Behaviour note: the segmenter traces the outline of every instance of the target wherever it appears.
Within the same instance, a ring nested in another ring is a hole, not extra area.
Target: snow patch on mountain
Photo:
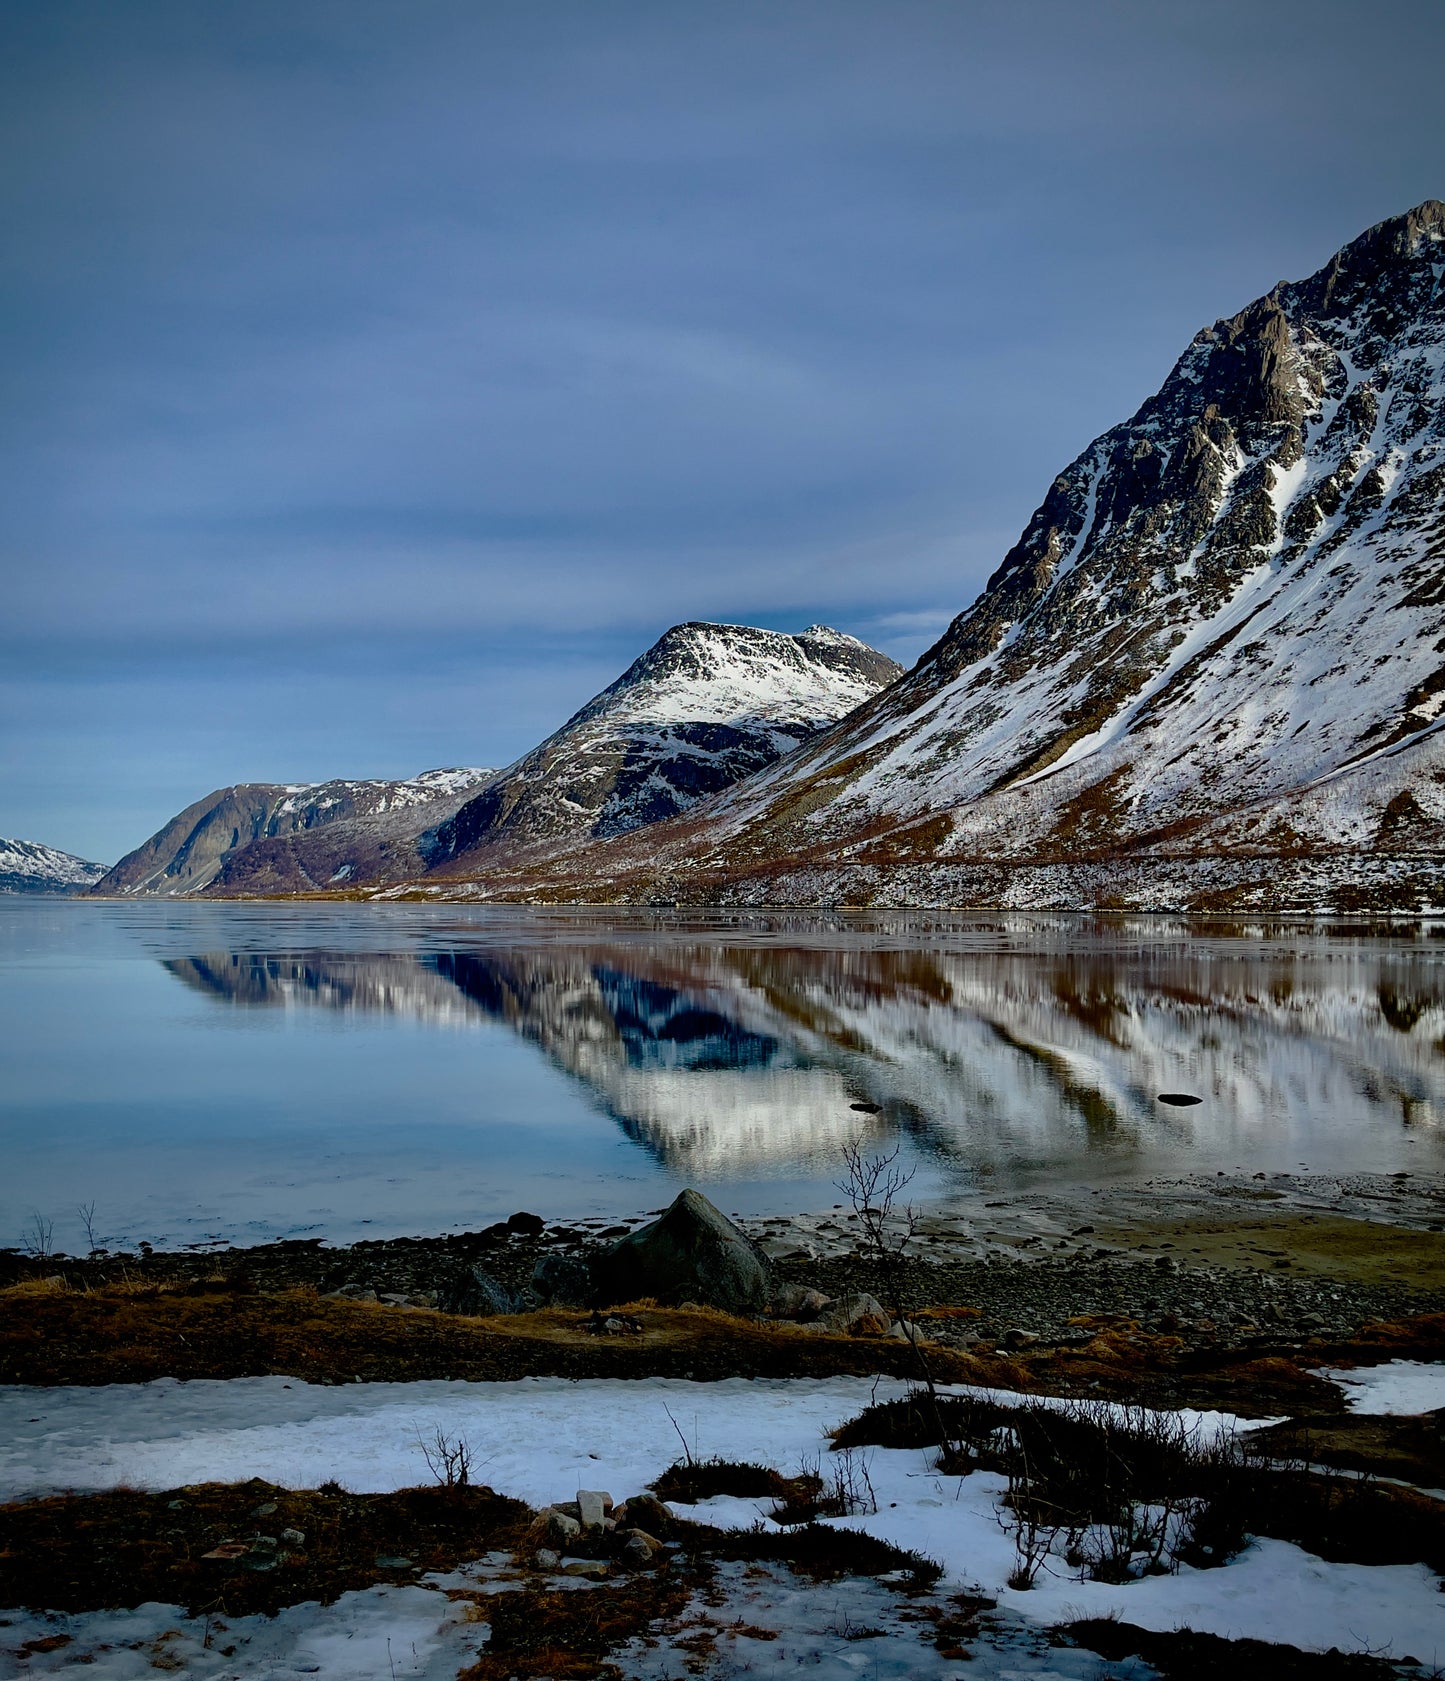
[[[87,889],[105,875],[107,867],[42,844],[13,839],[0,838],[0,893],[48,893],[65,894]]]

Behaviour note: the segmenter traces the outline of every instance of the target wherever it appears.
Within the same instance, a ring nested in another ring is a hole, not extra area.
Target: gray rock
[[[582,1529],[600,1529],[604,1527],[605,1518],[613,1503],[610,1494],[601,1491],[587,1490],[578,1490],[577,1503]]]
[[[357,1284],[346,1284],[334,1291],[326,1293],[325,1299],[344,1300],[374,1303],[378,1301],[377,1292],[372,1288]]]
[[[662,1543],[642,1529],[632,1528],[618,1532],[622,1545],[620,1556],[623,1562],[633,1568],[643,1568],[650,1564],[662,1548]]]
[[[285,1545],[293,1547],[300,1547],[305,1545],[306,1537],[305,1533],[295,1528],[288,1527],[282,1530],[280,1539]]]
[[[523,1310],[525,1304],[517,1293],[479,1267],[473,1267],[462,1272],[438,1293],[438,1305],[444,1312],[474,1316],[509,1315]]]
[[[817,1319],[827,1305],[829,1299],[817,1290],[796,1284],[787,1284],[776,1291],[771,1304],[771,1310],[774,1316],[804,1322]]]
[[[544,1535],[549,1543],[560,1548],[581,1534],[582,1526],[578,1519],[562,1511],[555,1508],[543,1513]]]
[[[847,1332],[865,1318],[877,1319],[886,1330],[892,1318],[880,1303],[870,1294],[852,1291],[829,1301],[820,1313],[820,1321],[830,1330]]]
[[[612,1303],[646,1296],[671,1305],[689,1300],[738,1313],[760,1312],[771,1294],[768,1262],[754,1243],[698,1191],[684,1190],[658,1219],[615,1242],[596,1259],[592,1270],[601,1298]]]
[[[538,1548],[534,1555],[534,1562],[539,1569],[551,1571],[557,1569],[561,1562],[561,1554],[552,1548]]]

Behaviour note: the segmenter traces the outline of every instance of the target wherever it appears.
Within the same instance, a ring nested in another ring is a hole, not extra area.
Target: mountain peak
[[[449,867],[481,848],[492,853],[569,845],[588,838],[615,835],[670,817],[777,760],[851,711],[901,674],[897,664],[858,640],[818,625],[796,635],[754,627],[691,620],[670,628],[614,682],[575,713],[562,728],[500,776],[437,832],[434,865]]]

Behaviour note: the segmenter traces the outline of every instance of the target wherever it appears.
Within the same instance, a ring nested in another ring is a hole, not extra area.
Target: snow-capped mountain
[[[902,668],[859,640],[818,624],[796,635],[741,626],[689,622],[670,630],[620,677],[545,741],[500,774],[437,831],[431,855],[434,868],[468,867],[479,854],[511,856],[621,834],[670,817],[780,759],[896,679]]]
[[[45,845],[18,840],[0,838],[0,893],[26,893],[71,894],[87,889],[106,874],[107,867]]]
[[[1064,469],[980,596],[907,676],[830,731],[640,851],[594,858],[591,887],[618,896],[1039,905],[1111,902],[1203,907],[1299,902],[1346,908],[1445,904],[1445,204],[1434,201],[1368,230],[1307,281],[1285,285],[1195,336],[1158,393]]]
[[[424,862],[418,848],[422,835],[453,814],[473,792],[495,774],[491,769],[441,769],[404,780],[336,780],[311,784],[244,784],[218,790],[190,806],[102,876],[95,886],[99,894],[191,894],[207,891],[270,894],[343,887],[350,881],[418,871]]]

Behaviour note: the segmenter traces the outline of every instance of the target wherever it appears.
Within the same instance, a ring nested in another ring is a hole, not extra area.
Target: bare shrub
[[[837,1188],[846,1196],[861,1227],[863,1246],[877,1272],[886,1308],[905,1333],[927,1397],[928,1407],[939,1432],[936,1438],[946,1452],[948,1445],[935,1382],[922,1340],[910,1314],[907,1259],[919,1231],[919,1212],[902,1198],[914,1174],[898,1165],[901,1145],[882,1155],[868,1156],[857,1141],[844,1147],[845,1178],[837,1182]]]
[[[35,1211],[21,1234],[19,1247],[26,1255],[35,1260],[48,1261],[55,1256],[53,1232],[53,1222],[45,1218],[39,1211]]]
[[[80,1218],[85,1235],[88,1255],[93,1256],[103,1252],[102,1247],[97,1241],[95,1220],[97,1204],[93,1201],[77,1205],[77,1212]]]
[[[464,1435],[449,1436],[438,1426],[429,1438],[418,1429],[416,1438],[419,1448],[431,1474],[439,1485],[448,1489],[458,1489],[470,1486],[472,1473],[476,1466],[472,1448]]]

